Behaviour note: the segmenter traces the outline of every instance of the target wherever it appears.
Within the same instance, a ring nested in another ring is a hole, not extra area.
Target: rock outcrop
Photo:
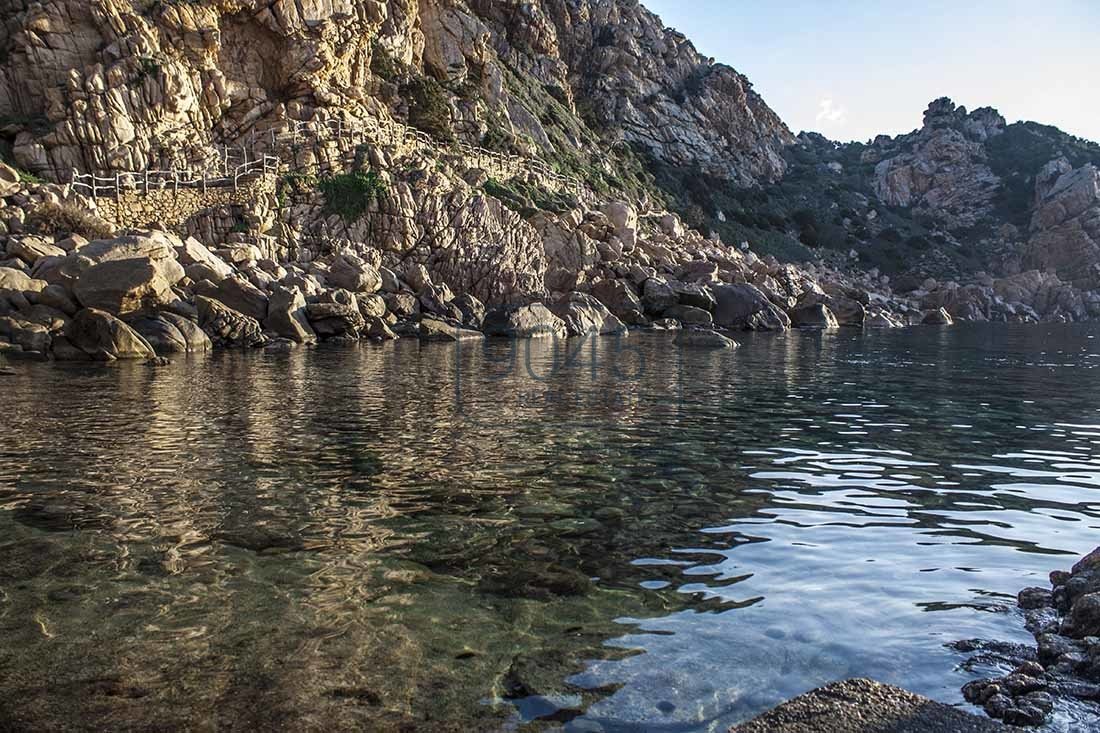
[[[982,653],[973,661],[1011,663],[1016,667],[1011,673],[1000,678],[975,680],[962,689],[967,700],[982,707],[992,717],[1013,725],[1038,726],[1046,722],[1060,699],[1073,699],[1100,705],[1100,554],[1099,547],[1067,571],[1054,571],[1050,576],[1052,589],[1034,587],[1025,589],[1018,595],[1018,604],[1025,616],[1027,629],[1036,637],[1037,649],[1000,655],[994,650],[1013,646],[974,640],[956,643],[956,648]]]

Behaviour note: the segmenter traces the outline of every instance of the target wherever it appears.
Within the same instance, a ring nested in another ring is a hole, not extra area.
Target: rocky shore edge
[[[1051,588],[1027,587],[1018,594],[1018,604],[1036,641],[1036,647],[985,640],[968,640],[952,643],[952,649],[975,654],[962,667],[981,665],[1013,669],[1008,675],[972,681],[962,688],[965,700],[983,709],[993,721],[913,693],[869,679],[853,679],[827,685],[786,702],[752,720],[732,727],[729,733],[865,733],[887,731],[894,733],[1003,733],[1041,726],[1049,722],[1060,700],[1095,705],[1096,720],[1100,720],[1100,546],[1067,571],[1060,570],[1050,573]]]
[[[1100,721],[1100,551],[1099,547],[1066,571],[1060,570],[1050,573],[1051,588],[1030,587],[1018,593],[1018,604],[1024,613],[1026,629],[1035,636],[1035,647],[976,640],[955,642],[954,649],[977,653],[967,664],[989,664],[1012,668],[1012,672],[999,677],[977,680],[966,685],[962,691],[968,701],[983,708],[989,716],[1017,726],[1041,726],[1049,720],[1059,700],[1095,706],[1096,719]]]
[[[827,685],[795,698],[752,720],[732,727],[729,733],[1007,733],[1016,730],[896,687],[868,679],[853,679]]]

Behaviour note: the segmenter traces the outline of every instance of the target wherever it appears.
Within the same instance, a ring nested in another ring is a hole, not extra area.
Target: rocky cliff
[[[417,0],[52,0],[0,0],[0,158],[0,338],[8,350],[96,360],[204,348],[209,344],[279,347],[328,339],[415,337],[450,340],[490,335],[621,333],[627,328],[684,328],[684,344],[729,346],[721,331],[949,323],[954,319],[1017,321],[1074,320],[1100,316],[1097,288],[1098,147],[1037,126],[1009,126],[989,108],[971,113],[939,99],[913,134],[843,147],[815,135],[793,136],[738,72],[700,56],[689,42],[633,0]],[[767,253],[805,261],[790,266]]]
[[[695,163],[743,185],[777,178],[784,170],[782,148],[793,138],[741,74],[702,57],[684,37],[664,27],[656,16],[630,0],[545,0],[541,2],[436,0],[70,0],[35,2],[3,0],[0,36],[0,116],[14,164],[36,175],[61,181],[72,170],[137,170],[204,161],[218,144],[239,144],[252,129],[321,115],[398,116],[437,136],[543,157],[594,180],[617,175],[609,166],[594,164],[612,142],[640,143],[671,164]]]

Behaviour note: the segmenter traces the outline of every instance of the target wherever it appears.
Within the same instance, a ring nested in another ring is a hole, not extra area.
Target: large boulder
[[[621,280],[603,280],[592,285],[591,294],[607,307],[610,312],[627,324],[636,325],[645,323],[644,306],[628,282]]]
[[[707,326],[713,324],[713,316],[709,311],[698,307],[686,305],[677,305],[665,310],[663,315],[666,318],[674,319],[686,325]]]
[[[366,325],[366,321],[360,312],[356,302],[349,303],[329,302],[320,302],[307,305],[306,312],[309,323],[317,335],[322,338],[333,338],[338,337],[357,338]]]
[[[612,315],[606,307],[593,296],[577,292],[573,292],[564,296],[550,306],[550,310],[563,321],[569,336],[577,336],[602,333],[606,319]]]
[[[192,319],[175,313],[163,312],[158,316],[174,326],[184,340],[187,352],[200,352],[212,350],[212,343],[206,332]]]
[[[123,322],[111,314],[97,308],[85,308],[74,317],[65,335],[69,343],[91,358],[101,361],[112,361],[118,359],[147,359],[155,356],[155,351],[146,339]]]
[[[190,237],[178,245],[175,249],[179,260],[184,266],[194,266],[199,265],[205,267],[209,277],[214,283],[234,275],[234,269],[227,263],[194,238]]]
[[[33,278],[20,270],[7,267],[0,267],[0,290],[11,290],[23,292],[40,292],[46,288],[49,284],[47,281]]]
[[[503,306],[492,309],[486,314],[483,324],[483,332],[489,336],[516,338],[554,337],[565,338],[568,333],[564,322],[540,302],[523,306]]]
[[[699,283],[689,283],[677,281],[670,281],[669,285],[677,295],[679,305],[698,308],[712,312],[716,305],[716,300],[709,286]]]
[[[268,317],[269,299],[265,293],[246,280],[238,277],[227,277],[217,284],[217,291],[213,296],[232,309],[262,323]]]
[[[484,339],[484,334],[476,330],[466,328],[462,325],[430,317],[421,318],[418,328],[418,336],[420,340],[432,342],[451,342]]]
[[[374,293],[382,289],[382,279],[378,270],[356,255],[348,253],[338,256],[333,262],[327,275],[328,281],[335,286],[356,293]]]
[[[267,342],[262,327],[257,320],[236,311],[217,300],[203,296],[195,296],[195,302],[199,317],[199,323],[216,344],[249,348],[263,345]]]
[[[49,351],[52,339],[49,329],[41,324],[31,322],[23,319],[4,316],[0,318],[0,341],[5,341],[20,346],[24,352],[34,352],[44,355]]]
[[[125,315],[152,310],[175,299],[170,283],[163,277],[162,272],[148,257],[119,260],[110,260],[94,265],[81,273],[74,287],[74,293],[78,302],[84,307],[102,310],[115,315]]]
[[[126,260],[147,260],[157,269],[162,278],[173,286],[185,276],[184,268],[177,259],[176,247],[183,243],[174,235],[158,231],[151,231],[126,235],[112,239],[92,241],[68,257],[78,256],[95,264]]]
[[[464,294],[457,297],[452,301],[451,305],[458,309],[461,315],[461,322],[469,328],[480,330],[486,314],[486,307],[479,299],[470,294]]]
[[[33,265],[39,260],[45,257],[63,257],[67,255],[66,251],[39,237],[23,237],[9,240],[7,250],[9,256],[18,258],[29,265]]]
[[[654,316],[661,316],[665,310],[676,305],[680,302],[679,295],[673,287],[664,279],[654,277],[645,281],[642,287],[641,301],[647,314]]]
[[[934,325],[949,326],[954,324],[954,320],[944,307],[931,311],[924,316],[922,320],[922,324],[927,325]]]
[[[716,324],[724,328],[760,331],[776,331],[789,329],[791,324],[787,315],[775,305],[757,288],[750,284],[742,283],[738,284],[715,286],[713,290],[716,300],[714,319]]]
[[[790,318],[793,326],[797,328],[809,329],[832,330],[838,328],[840,324],[831,310],[823,302],[813,305],[805,306],[791,311]]]
[[[175,354],[208,351],[211,346],[209,338],[198,328],[181,330],[177,323],[178,316],[171,314],[160,314],[156,316],[138,317],[127,324],[148,342],[157,354]]]
[[[269,301],[267,317],[264,321],[264,326],[282,337],[300,344],[316,344],[317,336],[310,324],[307,315],[307,308],[304,295],[299,289],[277,286],[272,291]]]

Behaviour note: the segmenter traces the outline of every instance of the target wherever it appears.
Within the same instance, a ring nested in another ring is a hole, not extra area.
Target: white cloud
[[[819,110],[816,116],[816,121],[819,126],[843,127],[847,121],[847,109],[830,97],[825,97],[819,103]]]

